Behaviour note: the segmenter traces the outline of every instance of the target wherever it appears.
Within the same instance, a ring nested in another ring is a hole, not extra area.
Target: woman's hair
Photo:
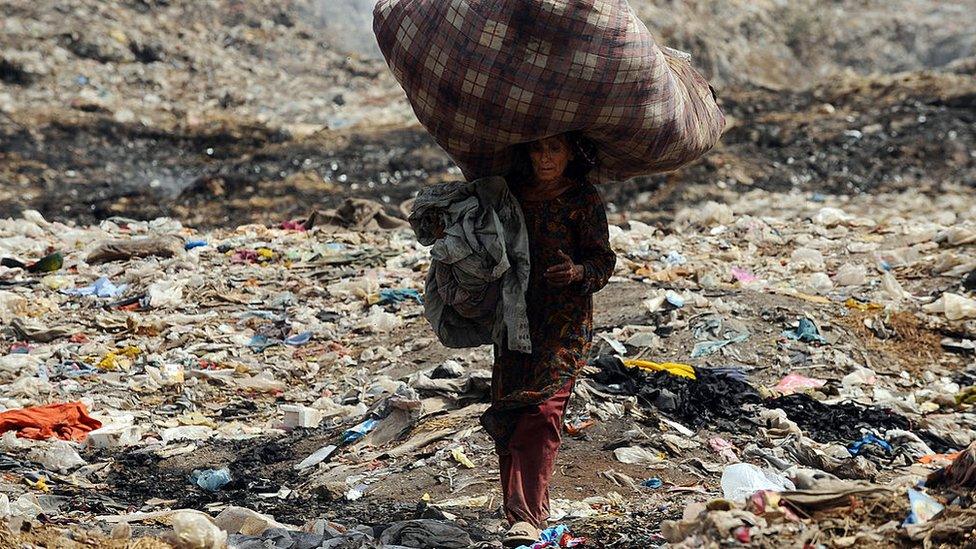
[[[588,174],[597,167],[598,161],[596,153],[597,149],[594,143],[579,132],[574,131],[564,134],[573,156],[566,167],[564,175],[573,180],[580,182],[585,182]],[[530,143],[522,143],[514,146],[514,155],[510,170],[506,177],[509,181],[522,182],[534,177],[529,150]]]

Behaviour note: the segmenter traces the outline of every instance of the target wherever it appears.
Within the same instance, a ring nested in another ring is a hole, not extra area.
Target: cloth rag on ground
[[[948,487],[958,489],[971,489],[976,488],[976,442],[969,445],[951,464],[944,468],[934,471],[928,476],[926,486],[931,487]]]
[[[387,526],[379,536],[374,536],[374,529],[366,526],[360,526],[348,531],[340,531],[326,524],[318,532],[306,532],[289,530],[282,528],[270,528],[257,535],[232,534],[228,540],[230,546],[239,549],[375,549],[383,548],[452,549],[476,547],[466,532],[453,524],[429,519],[420,519],[393,523]]]
[[[506,174],[514,157],[511,146],[578,129],[598,146],[598,169],[592,174],[594,182],[618,180],[641,174],[670,171],[696,159],[715,145],[726,123],[709,84],[692,68],[688,54],[658,47],[649,31],[625,0],[379,0],[374,9],[374,34],[393,74],[404,89],[418,119],[459,166],[467,179]]]
[[[693,368],[694,379],[674,374],[666,370],[651,372],[638,368],[629,368],[618,358],[611,356],[603,356],[590,362],[601,370],[592,377],[597,382],[607,386],[613,392],[637,396],[639,401],[646,406],[652,406],[695,428],[709,425],[714,429],[717,425],[735,432],[740,432],[752,428],[738,424],[743,417],[742,406],[747,403],[757,403],[761,400],[755,389],[746,382],[706,368]]]
[[[844,402],[831,405],[825,404],[803,393],[797,393],[766,401],[765,405],[769,408],[782,409],[791,421],[795,422],[811,438],[819,442],[841,442],[847,444],[863,439],[862,429],[884,432],[890,429],[910,430],[910,423],[905,417],[886,409],[864,406],[851,402]]]
[[[432,264],[425,285],[425,316],[444,345],[451,348],[471,347],[494,343],[518,352],[531,352],[531,345],[525,297],[529,282],[530,262],[528,239],[524,220],[516,199],[510,192],[504,178],[496,177],[465,183],[450,183],[423,188],[416,199],[409,220],[421,244],[431,245]]]
[[[456,525],[429,519],[419,519],[394,523],[383,531],[379,538],[380,543],[421,549],[464,549],[474,545],[467,533]]]
[[[72,402],[12,410],[0,413],[0,434],[15,429],[21,437],[41,440],[55,437],[65,440],[82,441],[86,439],[89,432],[102,427],[101,422],[91,417],[83,402]]]
[[[823,478],[793,490],[779,492],[780,497],[794,509],[808,516],[818,511],[850,505],[851,497],[857,497],[863,499],[873,499],[891,496],[895,491],[890,488],[862,481],[843,480],[831,478]]]

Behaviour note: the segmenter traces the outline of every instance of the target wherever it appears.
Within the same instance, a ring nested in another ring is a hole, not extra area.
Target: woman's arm
[[[604,204],[596,190],[587,196],[582,206],[583,210],[579,227],[580,233],[580,250],[583,273],[578,285],[579,293],[588,294],[595,293],[604,287],[613,273],[616,262],[616,256],[610,246],[608,224]]]

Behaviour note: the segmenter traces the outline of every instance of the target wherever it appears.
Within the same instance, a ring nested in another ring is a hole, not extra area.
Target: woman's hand
[[[556,250],[560,258],[560,262],[548,268],[543,275],[547,282],[555,287],[563,287],[582,280],[584,273],[583,266],[573,263],[572,259],[561,250]]]

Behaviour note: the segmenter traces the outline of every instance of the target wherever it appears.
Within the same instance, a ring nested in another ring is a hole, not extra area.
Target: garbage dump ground
[[[6,253],[24,259],[25,267],[5,267],[0,312],[8,328],[1,365],[5,409],[80,402],[101,425],[80,444],[23,438],[25,423],[5,425],[3,511],[17,520],[35,519],[50,526],[84,525],[108,535],[127,523],[126,533],[170,539],[175,511],[187,509],[249,525],[238,540],[302,529],[319,534],[424,518],[457,524],[476,543],[491,545],[501,527],[496,458],[477,420],[488,394],[490,351],[445,349],[433,339],[419,300],[428,254],[406,229],[352,231],[336,225],[269,227],[261,225],[201,232],[167,219],[70,227],[29,212],[0,226]],[[912,545],[915,531],[964,542],[972,529],[959,523],[965,504],[913,530],[899,527],[910,509],[906,490],[976,438],[972,412],[973,352],[976,209],[964,190],[934,198],[911,192],[840,198],[758,190],[679,212],[673,222],[656,228],[634,219],[614,219],[612,242],[620,257],[614,280],[597,298],[598,327],[592,371],[577,385],[566,421],[565,441],[553,487],[553,519],[606,546],[637,547],[687,539],[722,540],[733,532],[770,547],[805,540],[828,544]],[[892,491],[878,500],[847,500],[799,519],[779,507],[745,511],[731,483],[744,483],[739,493],[767,487],[765,477],[729,480],[730,470],[738,462],[764,466],[777,483],[799,466]],[[708,519],[670,525],[709,501]],[[53,250],[61,251],[64,262],[30,263]],[[75,416],[59,421],[82,431],[91,430]],[[65,427],[60,437],[81,438]]]
[[[161,2],[0,2],[0,188],[0,323],[0,546],[87,547],[371,547],[496,547],[503,527],[496,457],[477,420],[489,396],[490,349],[452,350],[439,345],[421,314],[428,254],[399,219],[419,185],[458,177],[449,160],[411,120],[409,109],[380,62],[337,54],[328,35],[311,28],[316,2]],[[566,524],[591,547],[717,546],[948,547],[973,545],[976,405],[976,91],[969,10],[960,2],[899,2],[899,26],[877,17],[809,18],[805,6],[785,14],[757,1],[752,11],[674,7],[669,18],[691,11],[705,24],[765,42],[752,53],[674,21],[654,30],[708,60],[731,122],[720,148],[683,171],[604,187],[618,262],[611,284],[597,295],[592,366],[575,387],[552,491],[553,524]],[[831,29],[830,50],[848,52],[825,66],[806,55],[779,25],[801,36]],[[661,9],[633,2],[651,20]],[[777,62],[741,65],[760,53]]]

